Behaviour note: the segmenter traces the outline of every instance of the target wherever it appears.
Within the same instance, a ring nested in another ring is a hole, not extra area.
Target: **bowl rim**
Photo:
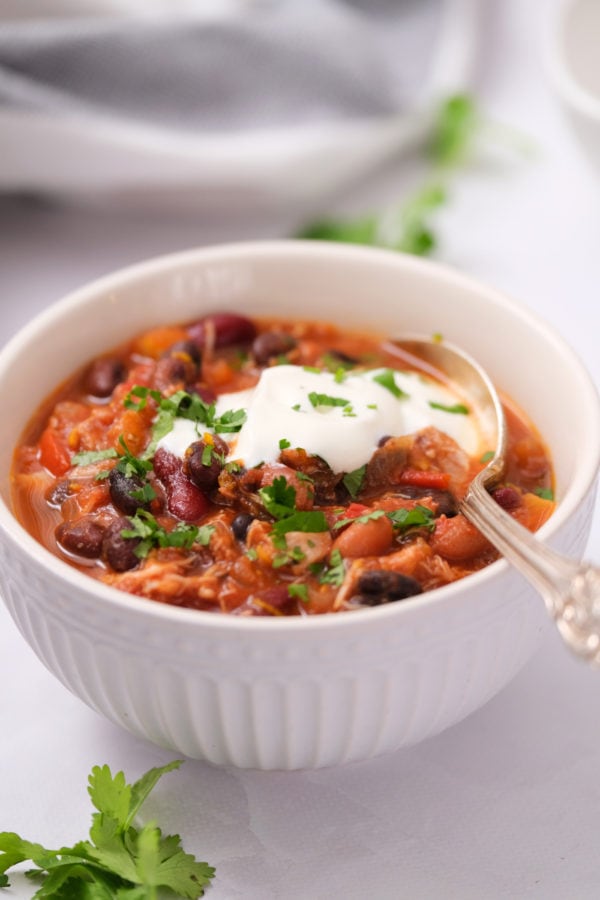
[[[578,79],[574,76],[565,47],[565,36],[568,23],[577,6],[583,0],[561,0],[549,42],[547,54],[547,64],[552,79],[559,94],[567,104],[584,116],[600,121],[600,97],[585,88]]]
[[[596,388],[582,362],[558,332],[519,302],[491,287],[442,263],[384,249],[309,240],[285,239],[235,242],[187,249],[158,256],[124,267],[85,284],[51,304],[22,327],[0,350],[0,383],[3,374],[33,338],[71,310],[113,290],[194,262],[248,262],[254,259],[301,259],[328,258],[332,261],[361,258],[379,266],[400,267],[481,295],[494,305],[502,307],[544,336],[576,372],[586,393],[590,434],[585,460],[553,515],[536,534],[545,542],[558,530],[592,489],[600,466],[600,402]],[[66,585],[96,599],[117,613],[139,616],[148,621],[171,622],[212,632],[225,630],[247,634],[326,632],[332,629],[356,627],[355,623],[385,624],[389,618],[407,618],[425,608],[447,603],[455,595],[466,596],[512,568],[506,560],[500,559],[463,579],[413,597],[409,602],[388,604],[355,612],[293,617],[242,617],[174,606],[125,592],[105,584],[74,568],[47,549],[27,532],[0,495],[0,528],[7,538]]]

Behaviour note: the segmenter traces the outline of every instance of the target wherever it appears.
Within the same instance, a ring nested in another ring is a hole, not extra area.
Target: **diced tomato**
[[[399,480],[399,484],[410,485],[425,488],[444,490],[448,489],[450,482],[450,476],[448,473],[428,470],[405,469],[402,474]]]
[[[39,444],[40,450],[40,463],[55,476],[60,476],[66,473],[71,466],[71,455],[67,445],[67,441],[63,438],[51,427],[47,427],[42,434]]]

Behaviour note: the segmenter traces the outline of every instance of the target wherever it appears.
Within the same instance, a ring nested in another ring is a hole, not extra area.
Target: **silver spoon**
[[[548,612],[554,620],[566,644],[578,655],[594,665],[600,666],[600,569],[587,562],[578,563],[550,549],[506,512],[490,495],[489,491],[494,488],[503,477],[506,467],[507,430],[503,409],[495,389],[485,371],[467,354],[452,344],[419,337],[394,340],[385,344],[386,351],[400,356],[415,367],[455,384],[469,399],[477,414],[490,445],[495,447],[494,455],[484,469],[473,479],[460,506],[460,510],[513,566],[531,582],[544,598]]]

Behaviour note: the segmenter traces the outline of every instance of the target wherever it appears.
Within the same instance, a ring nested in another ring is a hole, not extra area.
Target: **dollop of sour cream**
[[[215,403],[218,416],[229,410],[245,409],[246,419],[239,433],[221,435],[230,445],[228,459],[240,462],[248,468],[277,460],[283,447],[302,448],[309,454],[322,457],[335,472],[350,472],[368,462],[382,437],[409,434],[431,425],[451,436],[469,454],[476,455],[481,447],[481,436],[476,416],[450,388],[420,373],[383,369],[349,372],[341,379],[332,373],[291,365],[282,365],[264,369],[255,388],[220,395]],[[160,440],[159,445],[180,457],[205,429],[186,419],[176,419],[172,430]]]

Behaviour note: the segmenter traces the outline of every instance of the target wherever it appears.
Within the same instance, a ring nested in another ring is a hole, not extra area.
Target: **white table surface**
[[[600,889],[600,676],[570,657],[550,628],[537,655],[501,694],[460,725],[414,748],[366,763],[314,772],[262,773],[220,769],[188,760],[179,772],[166,776],[147,805],[146,814],[159,817],[165,830],[180,831],[187,849],[218,867],[210,900],[323,900],[332,896],[350,900],[493,900],[526,898],[596,900]],[[533,136],[538,150],[531,159],[483,162],[462,177],[442,221],[443,259],[513,295],[554,325],[579,353],[600,385],[598,286],[600,282],[600,211],[598,179],[582,156],[550,90],[542,64],[542,49],[556,0],[507,0],[492,5],[485,37],[485,60],[477,88],[487,113]],[[53,847],[85,837],[91,810],[84,786],[92,765],[106,762],[133,778],[174,756],[118,730],[70,695],[44,668],[23,641],[4,609],[0,607],[0,830],[12,830]],[[151,255],[215,240],[285,234],[284,223],[206,224],[189,217],[179,222],[164,217],[44,207],[12,201],[0,204],[0,339],[5,340],[36,311],[90,278]],[[32,891],[22,876],[16,875],[6,898],[30,898]],[[385,196],[401,173],[387,173],[381,184],[368,185],[372,197]],[[588,554],[600,561],[600,519],[597,514]]]

